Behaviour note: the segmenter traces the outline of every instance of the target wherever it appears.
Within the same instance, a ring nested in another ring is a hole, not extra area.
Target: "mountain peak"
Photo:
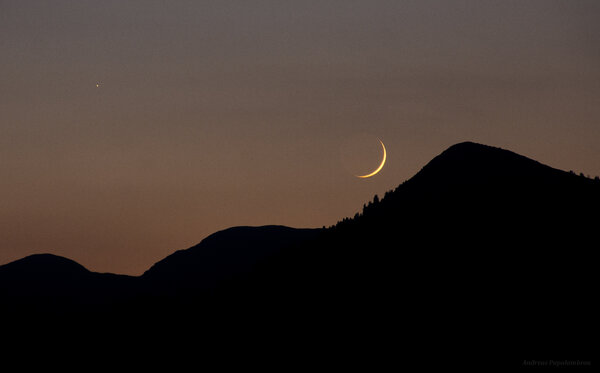
[[[503,163],[508,162],[522,161],[532,164],[540,165],[540,163],[524,156],[516,153],[512,151],[501,148],[469,141],[465,141],[452,145],[444,151],[437,157],[446,158],[452,157],[463,160],[469,158],[473,160],[478,159],[490,162],[490,161]]]
[[[156,263],[142,275],[144,279],[165,285],[182,287],[202,285],[203,288],[215,288],[230,279],[245,273],[251,272],[258,264],[299,243],[316,237],[321,230],[309,228],[300,229],[277,225],[269,225],[256,227],[246,226],[232,227],[212,234],[191,248],[177,251]]]
[[[33,274],[40,275],[76,273],[88,273],[89,271],[84,267],[78,263],[70,259],[52,254],[34,254],[12,262],[0,267],[0,272],[13,272],[23,274]]]
[[[456,180],[462,180],[470,184],[474,179],[499,180],[503,182],[508,180],[539,179],[540,181],[566,173],[542,164],[534,160],[505,149],[466,141],[451,146],[429,162],[413,179],[430,182]]]
[[[477,153],[493,151],[508,151],[500,148],[482,144],[470,141],[466,141],[454,144],[444,151],[444,153],[449,152],[474,153]]]
[[[435,157],[414,176],[400,185],[393,191],[388,192],[380,204],[369,209],[372,214],[377,209],[389,211],[406,210],[409,205],[415,207],[416,211],[428,211],[432,209],[440,209],[442,205],[461,211],[465,209],[468,201],[473,206],[485,206],[489,209],[503,209],[510,205],[516,210],[520,204],[531,206],[535,203],[540,208],[550,206],[557,197],[564,198],[597,193],[597,184],[592,180],[576,176],[564,171],[556,169],[514,152],[500,148],[466,141],[451,146]]]

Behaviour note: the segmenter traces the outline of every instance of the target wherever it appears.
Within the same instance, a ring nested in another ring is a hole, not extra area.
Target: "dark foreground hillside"
[[[270,269],[256,274],[260,285],[252,284],[251,289],[270,289],[263,294],[290,294],[291,310],[306,306],[318,325],[328,325],[350,345],[383,351],[387,349],[440,362],[451,357],[463,362],[481,359],[500,362],[506,356],[517,357],[513,363],[526,356],[562,357],[589,351],[597,307],[594,300],[597,230],[600,225],[600,182],[554,169],[508,151],[472,143],[461,143],[450,148],[434,159],[415,176],[384,196],[365,205],[362,213],[329,229],[310,247],[273,262]],[[271,282],[274,277],[285,281]]]
[[[558,170],[508,151],[472,143],[460,143],[449,148],[424,167],[417,175],[383,196],[365,204],[362,212],[325,230],[299,230],[283,227],[241,227],[217,233],[193,248],[175,253],[155,265],[139,278],[115,277],[105,280],[72,263],[64,264],[71,276],[53,281],[58,297],[43,298],[35,281],[13,280],[29,272],[14,263],[0,267],[0,286],[4,304],[35,304],[29,315],[52,315],[67,327],[76,322],[102,335],[118,335],[124,331],[166,349],[175,346],[196,349],[206,345],[232,356],[249,356],[258,360],[284,360],[291,365],[318,360],[337,366],[452,366],[505,365],[516,368],[525,359],[589,359],[597,307],[593,301],[600,204],[600,182]],[[15,297],[15,290],[25,282],[30,290],[25,296]],[[80,285],[74,290],[70,279],[77,279]]]

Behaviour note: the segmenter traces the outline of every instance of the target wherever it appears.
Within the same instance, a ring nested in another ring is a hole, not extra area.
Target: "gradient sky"
[[[298,227],[329,226],[361,209],[363,203],[403,182],[451,144],[469,140],[509,149],[557,168],[600,176],[600,3],[596,1],[400,1],[304,0],[250,1],[0,0],[0,265],[33,253],[47,252],[68,257],[92,270],[138,275],[174,250],[187,248],[217,230],[237,225],[281,224]],[[386,144],[389,160],[379,175],[365,181],[352,175],[377,168],[381,155],[378,137]]]

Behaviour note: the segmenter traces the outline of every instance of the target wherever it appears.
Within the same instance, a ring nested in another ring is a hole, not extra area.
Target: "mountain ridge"
[[[179,250],[159,261],[140,276],[142,280],[154,283],[158,286],[174,287],[180,289],[188,287],[191,283],[196,284],[190,287],[197,289],[201,288],[205,290],[214,289],[226,282],[249,272],[263,261],[288,247],[299,244],[316,236],[320,230],[319,228],[295,228],[279,225],[266,225],[264,226],[241,226],[231,227],[214,233],[208,236],[199,243],[187,249]]]
[[[366,355],[366,367],[378,360],[397,365],[397,353],[413,363],[444,366],[479,361],[496,364],[510,360],[512,369],[533,356],[590,356],[589,332],[598,312],[595,298],[595,234],[600,220],[600,182],[558,170],[509,151],[468,142],[454,145],[433,159],[412,178],[364,205],[362,211],[326,229],[299,229],[280,226],[234,227],[212,234],[190,249],[176,251],[137,277],[93,273],[65,258],[37,256],[69,269],[77,281],[49,281],[43,276],[28,282],[23,294],[6,279],[7,273],[32,259],[0,266],[0,304],[3,310],[14,309],[14,319],[46,320],[49,313],[62,326],[67,325],[76,330],[94,320],[101,320],[96,331],[114,343],[114,337],[134,328],[149,338],[143,342],[189,340],[189,335],[208,344],[234,340],[242,346],[234,351],[283,356],[298,351],[291,360],[305,358],[306,346],[328,352],[329,359],[336,362]],[[268,340],[266,348],[257,341]]]
[[[42,253],[38,254],[33,254],[3,265],[5,269],[9,269],[14,271],[33,270],[37,271],[47,269],[60,269],[62,270],[69,269],[69,272],[88,272],[90,271],[80,264],[68,258],[48,253]]]
[[[436,184],[441,180],[447,181],[449,174],[454,175],[467,176],[471,173],[479,172],[475,176],[480,177],[482,170],[487,170],[483,165],[488,167],[486,174],[491,175],[497,170],[497,164],[504,162],[517,163],[521,166],[508,172],[521,177],[532,176],[526,172],[536,168],[543,171],[534,173],[536,178],[541,174],[548,173],[557,178],[567,178],[581,185],[592,186],[599,185],[598,181],[572,174],[541,163],[535,160],[505,149],[477,143],[470,141],[464,141],[451,146],[435,157],[423,167],[412,177],[394,189],[387,191],[382,199],[389,198],[403,189],[418,184],[418,188],[423,188],[424,183]],[[189,248],[177,250],[161,260],[155,263],[140,276],[116,275],[130,277],[148,277],[167,260],[200,249],[213,239],[236,230],[253,229],[262,229],[276,227],[293,230],[310,230],[317,231],[321,228],[295,228],[278,225],[268,225],[264,226],[237,226],[224,229],[211,234],[197,244]],[[48,253],[41,253],[32,255],[1,265],[0,269],[5,271],[16,266],[24,265],[23,270],[28,265],[35,267],[40,265],[48,267],[65,267],[67,263],[71,265],[71,269],[78,268],[87,272],[101,274],[97,272],[92,272],[73,260]],[[542,177],[542,182],[548,182],[549,178],[546,174],[546,177]],[[495,180],[505,176],[505,174],[497,174]],[[467,177],[470,184],[477,178]],[[340,222],[349,220],[352,218],[345,218]],[[506,163],[502,169],[506,170]],[[363,207],[367,210],[368,204]],[[376,194],[376,199],[380,201]],[[38,273],[41,268],[37,268]]]

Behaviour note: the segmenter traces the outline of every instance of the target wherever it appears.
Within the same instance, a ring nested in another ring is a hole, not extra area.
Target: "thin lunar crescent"
[[[361,178],[368,178],[373,176],[380,172],[384,165],[386,161],[386,149],[383,143],[380,139],[378,139],[381,144],[383,151],[383,158],[381,163],[377,169],[370,173],[365,175],[355,175],[356,177]]]

